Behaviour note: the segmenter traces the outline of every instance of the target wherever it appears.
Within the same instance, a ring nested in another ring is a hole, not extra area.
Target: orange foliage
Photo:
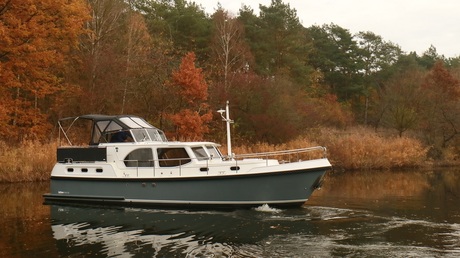
[[[179,105],[177,108],[178,111],[173,114],[169,114],[168,117],[173,122],[176,127],[176,136],[191,139],[199,139],[203,137],[203,135],[209,131],[208,124],[212,119],[212,113],[208,110],[209,106],[206,102],[208,97],[208,86],[202,73],[202,69],[195,67],[195,54],[190,51],[182,60],[179,69],[172,73],[172,81],[170,85],[178,88],[176,95]]]
[[[180,111],[180,112],[170,116],[170,118],[176,126],[176,130],[177,134],[186,139],[191,140],[202,140],[203,135],[209,132],[208,127],[204,125],[208,123],[212,120],[212,113],[209,111],[201,116],[197,111],[193,111],[188,109],[184,109]]]
[[[422,86],[426,89],[431,89],[435,95],[440,95],[440,101],[443,102],[446,100],[450,100],[457,101],[460,97],[460,81],[453,77],[453,76],[444,66],[442,61],[437,61],[427,76],[426,76],[424,85]]]
[[[10,139],[27,136],[40,138],[46,135],[48,126],[44,126],[47,122],[47,113],[50,105],[54,100],[51,96],[62,89],[61,78],[64,71],[63,67],[65,63],[66,56],[72,48],[77,46],[79,36],[82,32],[82,26],[88,12],[86,3],[82,0],[56,1],[51,0],[13,0],[0,3],[0,80],[3,84],[0,89],[1,115],[2,120],[0,136]]]
[[[195,61],[196,57],[194,53],[190,52],[191,53],[186,54],[182,61],[178,70],[174,71],[172,75],[173,83],[179,87],[179,93],[182,99],[186,101],[188,104],[192,104],[198,101],[203,101],[207,100],[208,96],[208,91],[207,93],[208,86],[206,82],[202,73],[202,68],[195,68]]]
[[[322,125],[338,127],[345,127],[349,125],[353,122],[353,116],[350,110],[347,106],[342,104],[337,100],[337,96],[333,94],[326,94],[322,97],[310,98],[304,102],[299,104],[301,110],[303,110],[304,121],[308,121],[307,127],[314,127]]]

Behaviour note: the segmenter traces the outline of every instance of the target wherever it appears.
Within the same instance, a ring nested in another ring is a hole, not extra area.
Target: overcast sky
[[[403,51],[408,52],[415,51],[420,55],[432,45],[436,47],[437,53],[446,57],[460,57],[460,0],[283,0],[283,2],[290,5],[291,9],[296,9],[300,22],[306,27],[333,23],[349,31],[354,34],[360,31],[370,31],[381,36],[384,40],[393,42],[401,47]],[[246,0],[242,1],[236,0],[190,0],[202,5],[207,13],[212,14],[217,7],[219,1],[224,8],[236,16],[243,2],[254,9],[255,14],[259,16],[259,4],[270,6],[271,0]]]

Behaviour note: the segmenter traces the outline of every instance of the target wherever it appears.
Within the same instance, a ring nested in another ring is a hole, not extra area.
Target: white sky
[[[354,34],[360,31],[369,31],[381,36],[386,41],[390,41],[398,45],[406,52],[416,51],[421,56],[432,44],[436,49],[438,54],[448,57],[460,57],[460,0],[283,0],[284,4],[289,4],[292,9],[296,9],[300,22],[306,27],[333,23],[349,31]],[[236,16],[243,3],[251,7],[256,15],[259,15],[259,4],[270,6],[271,0],[213,0],[190,0],[201,5],[207,13],[212,14],[217,8],[217,4],[219,1],[224,8]]]

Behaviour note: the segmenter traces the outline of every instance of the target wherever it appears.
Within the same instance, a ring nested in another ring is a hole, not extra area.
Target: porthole
[[[68,173],[69,172],[73,172],[75,170],[72,168],[67,168]]]
[[[81,172],[85,173],[89,171],[88,170],[87,168],[83,168],[82,167]]]

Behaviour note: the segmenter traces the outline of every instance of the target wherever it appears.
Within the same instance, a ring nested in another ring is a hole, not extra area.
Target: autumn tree
[[[171,42],[165,38],[159,35],[149,38],[150,45],[145,55],[140,55],[144,51],[139,51],[137,55],[132,59],[131,67],[129,75],[130,84],[128,90],[127,108],[128,112],[132,112],[141,116],[162,128],[165,120],[164,114],[174,106],[174,103],[170,101],[169,97],[171,94],[166,82],[168,81],[176,63],[176,56],[169,54],[174,52]]]
[[[88,0],[91,10],[91,19],[85,24],[88,31],[87,37],[83,37],[81,41],[80,56],[82,63],[82,68],[77,68],[77,72],[80,70],[75,82],[82,86],[84,95],[82,97],[80,102],[85,104],[75,110],[79,113],[107,113],[114,112],[114,103],[121,103],[121,99],[114,100],[115,96],[122,96],[123,92],[121,91],[126,73],[127,62],[123,54],[127,44],[126,35],[128,34],[126,27],[129,16],[129,7],[123,0]],[[104,98],[104,102],[99,100]]]
[[[207,124],[212,118],[212,114],[207,103],[208,97],[208,86],[202,73],[202,69],[195,66],[196,55],[192,52],[191,52],[184,56],[178,69],[173,71],[170,86],[172,89],[172,97],[168,100],[177,104],[169,115],[169,117],[175,126],[175,136],[194,140],[201,139],[208,130]]]
[[[81,0],[58,1],[48,0],[10,0],[0,2],[0,80],[2,84],[0,88],[0,135],[3,139],[18,140],[28,137],[35,137],[41,139],[47,137],[51,126],[47,120],[54,107],[57,93],[64,91],[67,85],[63,79],[68,55],[72,49],[76,49],[79,37],[83,32],[83,23],[87,20],[88,10],[85,2]]]
[[[379,108],[379,123],[387,128],[395,129],[400,137],[408,130],[416,130],[421,122],[422,118],[424,93],[421,89],[424,74],[421,70],[411,69],[397,74],[390,79],[380,91]]]
[[[216,75],[218,82],[222,82],[224,91],[226,94],[229,89],[232,79],[232,75],[243,72],[247,72],[253,64],[253,59],[244,38],[244,28],[240,21],[234,17],[231,17],[228,12],[220,8],[212,15],[213,23],[213,37],[211,43],[213,66],[211,69]]]
[[[435,157],[442,154],[442,150],[446,148],[460,133],[460,119],[458,115],[460,111],[460,82],[450,74],[450,73],[444,66],[443,61],[437,61],[433,67],[425,78],[422,88],[425,92],[425,99],[423,99],[423,119],[422,129],[426,138],[427,142],[433,146],[432,153]]]
[[[143,99],[139,99],[140,96],[146,96],[146,80],[151,81],[152,73],[160,72],[151,68],[158,62],[157,57],[161,58],[162,54],[157,51],[159,46],[163,47],[161,37],[152,38],[146,26],[144,16],[134,9],[133,1],[113,0],[88,0],[91,11],[91,18],[85,25],[88,32],[80,41],[80,50],[76,54],[82,61],[74,65],[74,70],[69,80],[80,86],[80,91],[72,96],[68,96],[67,113],[81,114],[86,113],[112,113],[116,114],[137,112],[145,114],[140,108],[150,109]],[[156,83],[150,83],[152,87],[159,85]],[[165,76],[161,84],[166,80]],[[70,100],[77,99],[77,102]]]

